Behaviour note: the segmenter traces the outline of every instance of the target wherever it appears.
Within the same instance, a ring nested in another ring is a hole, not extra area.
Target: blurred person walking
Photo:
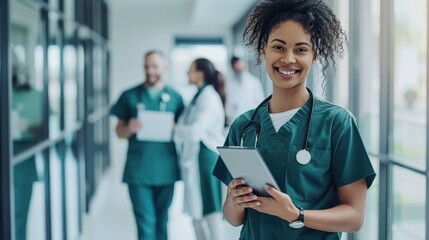
[[[165,85],[161,78],[165,70],[164,57],[160,51],[148,51],[144,57],[144,69],[146,78],[144,83],[124,91],[110,112],[118,118],[116,132],[118,137],[129,141],[123,180],[128,186],[138,231],[138,240],[168,240],[167,233],[168,210],[172,201],[175,182],[179,179],[179,172],[176,151],[173,141],[165,142],[160,142],[144,140],[138,140],[136,134],[145,123],[140,121],[137,117],[139,110],[143,110],[173,112],[176,120],[184,108],[181,96],[173,89]]]
[[[223,143],[225,138],[223,134],[225,123],[224,102],[225,104],[224,82],[223,75],[217,71],[213,63],[204,58],[198,58],[191,65],[188,74],[190,83],[196,86],[198,90],[188,106],[180,117],[175,130],[175,140],[180,159],[180,163],[182,178],[185,184],[185,212],[189,214],[192,218],[197,240],[219,240],[223,239],[222,219],[221,212],[222,204],[221,183],[211,174],[219,154],[215,148]]]
[[[247,66],[244,60],[235,56],[231,57],[231,66],[233,73],[226,85],[227,89],[227,96],[226,109],[228,124],[229,125],[240,115],[245,112],[256,107],[264,98],[264,94],[262,86],[260,80],[255,76],[248,71]]]

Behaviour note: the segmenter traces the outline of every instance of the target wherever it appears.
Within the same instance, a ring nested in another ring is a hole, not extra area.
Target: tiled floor
[[[136,229],[126,185],[121,183],[116,177],[111,177],[116,174],[112,174],[110,178],[106,177],[94,202],[91,213],[85,218],[83,235],[80,240],[96,240],[100,239],[107,240],[117,240],[121,239],[136,240]],[[175,193],[172,205],[170,209],[169,224],[169,240],[194,240],[195,238],[190,218],[182,213],[183,195],[183,182],[177,182],[175,188]],[[239,228],[233,228],[225,221],[225,240],[238,239]]]

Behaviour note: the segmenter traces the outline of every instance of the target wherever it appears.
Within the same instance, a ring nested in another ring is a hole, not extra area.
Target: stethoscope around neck
[[[190,102],[188,107],[187,107],[182,115],[183,119],[183,121],[185,124],[190,123],[189,120],[189,116],[193,107],[194,107],[196,103],[198,98],[202,92],[208,85],[209,84],[205,84],[200,87],[192,98]]]
[[[307,127],[304,148],[297,152],[296,157],[297,162],[303,165],[305,165],[309,163],[311,159],[311,155],[308,149],[308,144],[309,136],[311,125],[312,118],[314,107],[314,100],[313,95],[310,89],[306,88],[309,93],[311,102],[310,109],[309,119]],[[244,142],[244,138],[250,129],[253,128],[255,132],[255,148],[257,147],[259,136],[261,130],[261,126],[259,122],[255,120],[256,115],[259,109],[272,99],[272,95],[270,95],[256,107],[249,122],[245,127],[241,135],[240,146],[243,147]]]

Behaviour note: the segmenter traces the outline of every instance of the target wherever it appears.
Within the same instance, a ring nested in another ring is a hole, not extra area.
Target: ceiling
[[[148,15],[151,21],[154,21],[153,17],[155,13],[162,16],[164,22],[167,20],[174,22],[180,19],[187,24],[194,26],[227,27],[232,26],[242,18],[258,0],[107,0],[111,9],[119,8],[123,9],[128,8],[134,12],[139,9],[141,9],[142,15]],[[178,16],[186,16],[186,18],[180,17]]]

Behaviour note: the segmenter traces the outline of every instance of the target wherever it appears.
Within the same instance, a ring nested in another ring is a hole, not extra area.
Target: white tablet
[[[266,192],[264,188],[265,184],[269,184],[279,190],[280,189],[277,184],[275,180],[258,150],[259,149],[254,148],[232,147],[217,147],[221,158],[225,164],[231,174],[234,178],[242,178],[247,182],[244,184],[251,186],[253,189],[255,194],[259,196],[269,197],[270,195]]]

